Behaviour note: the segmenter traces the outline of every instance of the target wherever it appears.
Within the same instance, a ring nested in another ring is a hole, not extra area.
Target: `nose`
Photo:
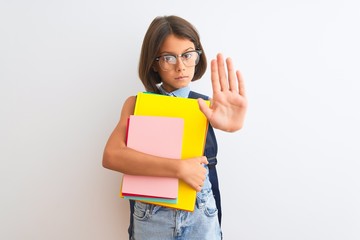
[[[178,57],[177,59],[176,66],[176,71],[180,72],[185,70],[185,66],[181,58],[182,57]]]

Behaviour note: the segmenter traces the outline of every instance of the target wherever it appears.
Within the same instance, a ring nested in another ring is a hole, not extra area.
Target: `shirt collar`
[[[162,86],[161,84],[159,87],[160,92],[165,95],[173,96],[178,97],[188,98],[190,91],[190,87],[188,86],[181,88],[177,89],[177,90],[170,92],[165,91],[163,87]]]

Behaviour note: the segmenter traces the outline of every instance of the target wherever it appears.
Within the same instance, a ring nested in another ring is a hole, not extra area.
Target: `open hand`
[[[229,58],[226,59],[227,73],[226,72],[223,56],[219,53],[216,60],[215,59],[211,61],[211,77],[213,92],[213,96],[210,102],[210,107],[201,99],[198,100],[200,109],[204,114],[214,128],[229,132],[233,132],[242,128],[244,122],[247,105],[247,101],[245,92],[244,82],[240,71],[234,71],[232,60]]]

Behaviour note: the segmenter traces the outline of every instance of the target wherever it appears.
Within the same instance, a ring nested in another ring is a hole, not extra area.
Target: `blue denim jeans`
[[[168,208],[136,201],[134,207],[133,222],[134,226],[133,231],[132,240],[222,240],[222,235],[218,219],[218,214],[214,197],[211,188],[210,180],[207,178],[201,191],[197,193],[196,205],[193,212],[190,212]]]

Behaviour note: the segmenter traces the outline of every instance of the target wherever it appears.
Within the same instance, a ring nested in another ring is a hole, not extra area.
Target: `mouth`
[[[175,80],[183,80],[189,77],[185,76],[178,76],[180,77],[176,77]]]

